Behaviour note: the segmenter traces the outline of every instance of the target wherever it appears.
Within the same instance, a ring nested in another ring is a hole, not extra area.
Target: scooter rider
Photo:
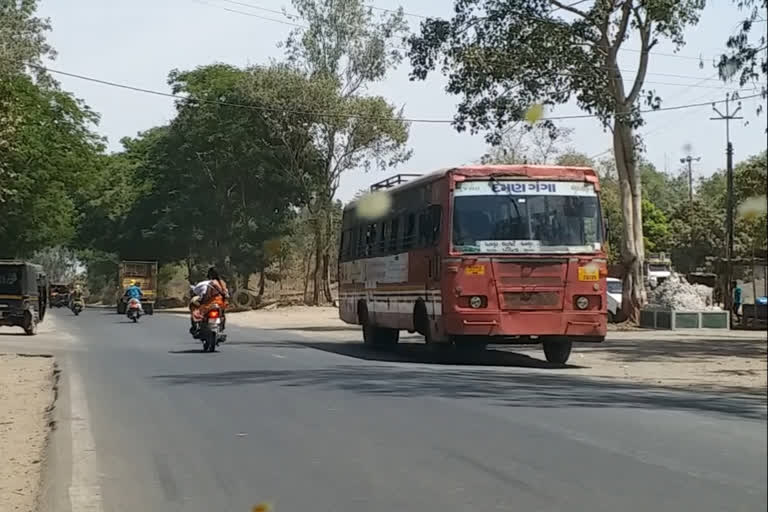
[[[132,299],[137,299],[139,303],[139,308],[142,313],[143,311],[143,307],[141,303],[141,299],[143,298],[143,293],[140,288],[140,283],[132,279],[130,286],[126,289],[125,294],[127,301],[129,301]]]

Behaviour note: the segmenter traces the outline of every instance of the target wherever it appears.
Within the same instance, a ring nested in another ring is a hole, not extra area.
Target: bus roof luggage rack
[[[409,179],[421,177],[423,175],[417,174],[399,174],[373,184],[370,188],[370,192],[391,188],[409,181]]]

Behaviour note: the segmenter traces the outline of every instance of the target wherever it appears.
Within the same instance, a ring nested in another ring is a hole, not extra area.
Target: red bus
[[[398,176],[373,186],[371,190],[384,190],[389,197],[389,210],[374,221],[358,215],[356,201],[344,208],[339,259],[339,308],[342,321],[362,326],[364,343],[378,346],[393,346],[399,341],[399,331],[418,332],[430,343],[474,347],[503,343],[542,344],[547,361],[563,364],[568,360],[573,342],[602,342],[606,334],[606,285],[607,267],[597,174],[590,168],[517,165],[456,167],[405,181]]]

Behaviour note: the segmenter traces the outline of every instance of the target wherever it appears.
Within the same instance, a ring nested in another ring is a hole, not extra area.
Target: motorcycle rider
[[[127,303],[132,299],[137,299],[139,304],[139,309],[143,314],[143,307],[141,303],[141,299],[143,298],[143,293],[140,287],[140,283],[132,279],[130,286],[126,290],[124,295]]]
[[[82,302],[82,291],[81,287],[78,283],[74,288],[70,295],[70,307],[71,309],[74,305],[74,304],[78,302]]]
[[[229,295],[226,284],[219,274],[215,267],[210,267],[207,273],[208,280],[197,284],[193,289],[193,297],[190,303],[191,319],[192,326],[191,331],[195,329],[197,324],[212,307],[215,304],[219,306],[222,312],[221,323],[222,331],[225,327],[225,317],[224,312],[227,306],[227,302]]]

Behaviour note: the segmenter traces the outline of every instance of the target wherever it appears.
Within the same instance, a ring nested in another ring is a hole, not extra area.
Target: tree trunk
[[[313,275],[313,293],[311,305],[318,306],[320,302],[320,292],[322,285],[322,272],[323,246],[323,232],[321,223],[322,213],[320,210],[317,215],[315,221],[315,250],[314,261],[315,263]]]
[[[307,257],[302,260],[303,269],[302,267],[303,275],[303,298],[305,304],[309,304],[309,299],[308,292],[310,276],[312,257]]]
[[[265,290],[265,270],[263,266],[260,269],[259,273],[258,294],[259,300],[263,297]]]
[[[330,256],[327,252],[323,256],[323,288],[325,299],[328,303],[333,303],[333,297],[331,292],[330,283]]]
[[[334,249],[331,245],[334,238],[333,233],[334,226],[332,220],[333,213],[332,204],[329,200],[324,213],[326,233],[325,239],[323,259],[323,289],[326,301],[332,304],[333,302],[333,297],[331,293],[330,280],[330,251]]]
[[[638,323],[640,310],[645,301],[645,293],[643,276],[644,244],[642,229],[642,198],[640,177],[636,171],[636,163],[632,130],[629,125],[616,121],[613,128],[613,142],[615,157],[619,179],[620,199],[623,221],[623,244],[621,248],[621,258],[624,271],[622,302],[622,311],[628,320],[634,323]]]

